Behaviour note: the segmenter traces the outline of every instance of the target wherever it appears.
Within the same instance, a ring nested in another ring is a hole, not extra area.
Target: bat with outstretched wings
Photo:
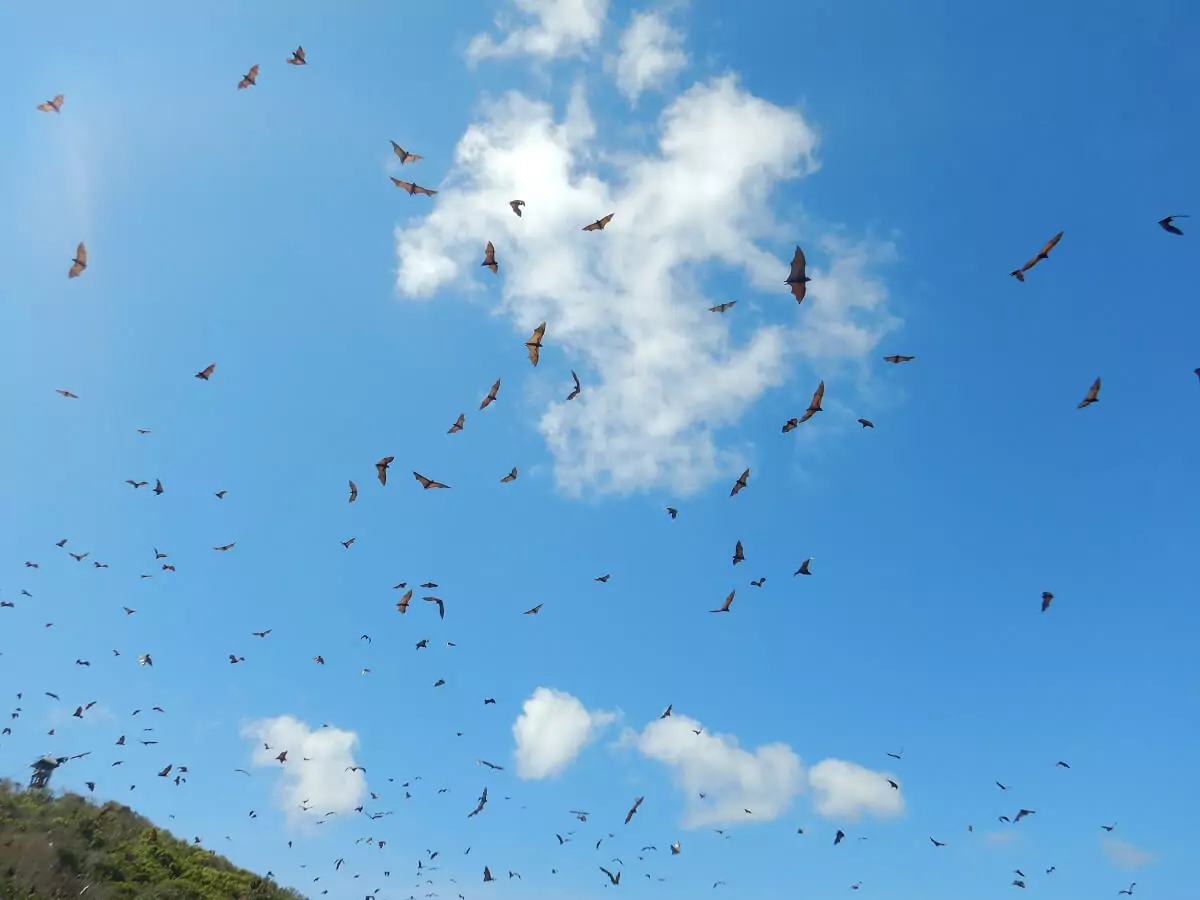
[[[1025,281],[1024,273],[1030,270],[1043,260],[1048,259],[1050,253],[1063,237],[1064,232],[1060,231],[1046,243],[1036,255],[1019,268],[1009,273],[1020,281]]]
[[[914,360],[915,356],[896,355],[884,356],[884,361],[894,364],[899,364],[908,362]]]
[[[526,205],[524,200],[512,200],[508,203],[512,211],[519,217],[523,217],[522,208]]]
[[[435,488],[448,489],[450,485],[427,478],[414,470],[413,475],[425,490]]]
[[[439,192],[437,190],[429,189],[413,183],[403,181],[392,176],[388,176],[395,186],[404,190],[411,195],[423,194],[431,197]]]
[[[397,609],[400,614],[405,614],[413,596],[413,590],[409,589],[400,599],[397,603]]]
[[[208,381],[215,370],[215,363],[209,365],[200,371],[196,373],[194,377],[198,379]]]
[[[490,241],[486,244],[484,260],[480,265],[491,270],[494,274],[498,272],[498,264],[496,260],[494,244]]]
[[[349,480],[349,495],[348,502],[351,503],[355,502],[358,496],[358,490],[354,480]]]
[[[582,228],[583,231],[602,231],[611,221],[614,215],[612,212]]]
[[[747,468],[737,480],[731,490],[730,497],[735,496],[747,487],[749,476],[750,478],[750,468]]]
[[[823,410],[821,404],[825,389],[823,379],[818,386],[807,409],[799,420],[799,423],[803,423],[809,420],[814,414]]]
[[[394,141],[390,141],[394,154],[399,158],[401,165],[417,161],[423,158],[421,155],[415,154],[407,151]]]
[[[579,396],[581,392],[581,385],[579,377],[574,370],[571,370],[571,374],[574,384],[573,388],[566,398],[567,401],[572,400]]]
[[[518,468],[514,465],[509,473],[500,479],[500,483],[510,483],[518,478]]]
[[[58,94],[50,100],[40,104],[36,107],[39,111],[60,113],[65,98],[63,94]]]
[[[534,330],[530,338],[525,343],[529,360],[534,367],[538,365],[543,338],[546,330],[546,322],[541,322]]]
[[[88,254],[84,243],[80,242],[77,247],[76,255],[72,260],[72,265],[68,272],[68,278],[72,279],[78,277],[87,267]]]
[[[788,278],[784,283],[790,287],[792,295],[796,298],[798,304],[803,302],[806,296],[807,284],[811,280],[806,274],[806,257],[801,247],[797,246],[794,253]]]
[[[388,456],[383,458],[376,463],[377,477],[382,486],[387,484],[387,470],[394,460],[394,456]]]
[[[479,408],[480,410],[484,409],[496,400],[501,383],[501,379],[499,377],[493,385],[492,385],[484,399],[482,401]]]
[[[462,431],[465,424],[465,413],[460,413],[459,417],[450,428],[447,433],[452,434]]]
[[[306,57],[305,52],[302,46],[298,46],[290,58],[285,61],[288,64],[297,66],[306,65]]]
[[[259,70],[259,65],[255,63],[241,79],[237,86],[239,90],[247,88],[256,85],[256,81]]]
[[[1099,394],[1101,387],[1101,378],[1097,377],[1089,389],[1084,399],[1079,403],[1077,408],[1081,409],[1094,403],[1099,401]]]
[[[734,306],[739,301],[728,301],[709,308],[709,312],[723,313]]]
[[[1181,229],[1173,224],[1173,220],[1180,218],[1185,218],[1190,217],[1187,215],[1171,215],[1159,220],[1158,224],[1167,232],[1181,237],[1184,233]],[[61,95],[58,99],[61,101]]]

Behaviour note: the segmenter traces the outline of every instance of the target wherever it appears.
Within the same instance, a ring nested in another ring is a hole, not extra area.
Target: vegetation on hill
[[[44,791],[26,790],[8,781],[0,781],[0,900],[46,900],[84,896],[89,900],[251,900],[300,900],[301,895],[238,868],[208,850],[177,839],[123,805],[111,802],[100,806],[76,794],[55,795]]]

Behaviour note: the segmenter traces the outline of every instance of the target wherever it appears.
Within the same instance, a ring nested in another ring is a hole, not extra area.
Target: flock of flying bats
[[[803,250],[797,245],[785,283],[798,304],[804,301],[810,279],[806,273],[806,259]],[[788,419],[782,426],[782,433],[788,433],[821,412],[825,386],[821,381],[802,415]],[[1026,274],[1048,257],[1063,237],[1063,232],[1059,232],[1044,245],[1038,253],[1022,266],[1012,271],[1010,275],[1023,283],[1026,279]],[[536,327],[525,345],[529,363],[537,367],[547,327],[544,321]],[[71,280],[79,276],[88,268],[88,256],[85,242],[80,242],[67,274]],[[439,191],[391,177],[394,186],[412,195],[435,196]],[[486,246],[481,266],[497,275],[500,265],[494,245],[490,240]],[[165,778],[175,772],[174,780],[176,785],[186,782],[187,767],[170,764],[156,772]],[[376,476],[381,485],[387,485],[389,469],[395,458],[387,455],[376,463]],[[408,151],[392,140],[392,148],[401,165],[417,162],[423,157]],[[450,485],[413,471],[413,476],[423,489],[448,489]],[[1175,223],[1176,219],[1188,218],[1183,215],[1170,215],[1159,221],[1159,226],[1172,235],[1182,236],[1183,232]],[[237,89],[242,90],[256,85],[260,66],[256,64],[250,68],[237,84]],[[1078,407],[1083,408],[1099,401],[1101,380],[1097,377]],[[39,105],[37,109],[46,112],[61,113],[65,98],[62,93]],[[581,228],[589,233],[603,231],[613,220],[614,214],[610,213]],[[479,410],[485,409],[497,399],[502,380],[497,379],[480,403]],[[735,496],[747,487],[751,473],[748,467],[733,484],[729,497]],[[288,65],[303,66],[307,63],[304,47],[298,47],[286,61]],[[599,869],[608,879],[606,886],[620,886],[621,870],[614,872],[603,865]],[[572,400],[579,396],[583,388],[578,375],[571,370],[573,386],[566,399]],[[408,590],[397,603],[397,611],[402,614],[407,613],[413,594],[413,590]],[[482,812],[488,801],[488,793],[485,787],[476,806],[469,814],[469,819]],[[730,612],[736,591],[731,591],[721,606],[710,611],[715,613]],[[217,365],[211,364],[195,374],[196,379],[208,381],[214,374]],[[628,825],[644,801],[644,797],[638,797],[624,818],[624,824]],[[1022,818],[1034,814],[1034,810],[1022,808],[1011,820],[1006,816],[999,817],[1002,822],[1019,822]],[[891,355],[883,358],[887,363],[900,364],[912,361],[915,357],[908,355]],[[515,199],[508,204],[515,215],[521,218],[526,205],[523,200]],[[737,541],[732,559],[734,566],[745,560],[742,543]],[[737,304],[735,299],[710,308],[711,312],[723,314]],[[447,433],[452,434],[462,431],[465,425],[465,414],[460,414]],[[1042,594],[1041,611],[1045,613],[1050,607],[1055,595],[1047,591]],[[436,603],[440,618],[445,616],[445,603],[436,596],[426,596],[424,600]],[[795,571],[794,576],[810,575],[811,556]],[[76,708],[73,716],[80,719],[96,702],[92,701]],[[1012,885],[1024,889],[1026,875],[1017,869]],[[353,504],[358,496],[358,486],[350,479],[348,501]],[[518,469],[514,467],[499,480],[506,484],[518,478]],[[419,877],[436,868],[418,860],[417,873]],[[137,661],[144,666],[154,666],[150,654],[141,654]],[[571,814],[581,822],[587,822],[589,813],[572,809]],[[567,836],[555,834],[560,845],[570,842],[574,832],[567,832]],[[483,882],[494,881],[490,867],[483,866]],[[283,750],[275,758],[281,765],[288,762],[288,750]],[[835,846],[845,839],[845,833],[838,829],[833,840]],[[156,479],[153,491],[160,496],[164,490],[161,480]],[[78,395],[68,390],[57,390],[65,398],[78,399]],[[671,855],[678,855],[681,851],[680,842],[670,844]],[[234,664],[243,662],[245,657],[229,654],[229,663]],[[130,480],[126,482],[136,488],[147,486],[150,482]],[[858,418],[862,428],[874,428],[874,424],[868,419]],[[222,552],[234,548],[235,542],[213,547]],[[480,759],[480,763],[495,771],[504,768]],[[667,506],[667,512],[673,520],[678,516],[678,509]],[[524,612],[529,615],[540,613],[542,603]],[[1135,883],[1117,893],[1132,896]],[[89,553],[70,554],[78,562],[82,562]],[[266,638],[273,629],[253,633],[255,637]],[[58,759],[63,762],[89,755],[85,753]],[[943,847],[946,843],[929,837],[933,847]],[[162,562],[163,571],[174,571],[174,565]],[[420,586],[424,589],[435,589],[436,583],[428,582]],[[312,658],[316,664],[324,664],[324,658],[319,655]],[[606,583],[611,576],[606,574],[594,580]],[[76,659],[76,665],[91,666],[89,661]],[[343,866],[344,858],[335,861],[335,871]],[[428,639],[417,643],[417,650],[428,645]],[[899,784],[889,778],[888,782],[893,789],[899,789]],[[660,718],[670,717],[672,710],[669,706]],[[351,538],[342,544],[348,549],[356,539]],[[1056,765],[1062,768],[1071,768],[1065,761],[1059,761]],[[167,557],[155,549],[156,561]],[[0,607],[14,607],[13,602],[0,602]],[[1116,824],[1100,826],[1111,833]],[[37,568],[37,563],[27,560],[26,567]],[[1007,791],[1009,786],[996,782],[1001,791]],[[430,864],[437,856],[437,851],[430,851]],[[761,587],[765,579],[760,579],[750,584]],[[368,814],[374,819],[391,813]],[[123,734],[116,743],[123,746],[126,738]],[[126,615],[134,614],[135,610],[125,606]],[[889,753],[889,757],[900,760],[901,754]],[[850,886],[857,891],[863,883],[857,882]],[[88,781],[86,786],[93,791],[96,783]],[[158,742],[143,740],[141,744],[149,746]],[[507,876],[520,878],[519,873],[510,871]],[[215,493],[218,499],[223,498],[226,492],[220,491]],[[11,728],[5,727],[0,734],[11,734]],[[376,844],[381,850],[386,842],[380,839]],[[657,848],[649,846],[641,848],[643,853]],[[139,434],[150,434],[149,429],[138,429]],[[369,900],[377,895],[381,889],[367,895]],[[485,704],[495,704],[494,698],[486,698]],[[713,883],[714,888],[724,885],[723,880]],[[97,561],[94,566],[107,568],[106,564]],[[407,588],[407,583],[399,583],[397,589]],[[53,692],[46,692],[49,697],[59,699]],[[60,548],[67,543],[65,539],[57,543]],[[429,892],[425,897],[436,897],[436,892]],[[11,717],[19,718],[20,708]],[[602,837],[596,843],[597,850],[603,841]],[[1046,870],[1048,874],[1055,870],[1052,865]],[[370,641],[369,635],[362,635],[363,639]],[[411,793],[406,790],[406,798],[411,798]],[[374,838],[366,838],[368,843],[374,842]],[[401,786],[408,788],[410,783],[406,782]],[[162,713],[161,706],[153,709]],[[22,591],[24,595],[31,596],[28,591]],[[752,815],[752,811],[746,810],[746,815]],[[1200,367],[1195,372],[1200,377]],[[371,796],[377,800],[378,793]]]

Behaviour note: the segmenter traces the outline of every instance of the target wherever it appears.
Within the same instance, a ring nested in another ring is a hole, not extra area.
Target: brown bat
[[[874,428],[875,426],[871,421],[864,418],[860,418],[856,421],[864,428]]]
[[[1009,273],[1018,280],[1023,282],[1025,280],[1024,273],[1028,271],[1038,264],[1042,260],[1048,259],[1049,254],[1058,243],[1062,239],[1064,232],[1060,231],[1046,243],[1040,251],[1020,268]]]
[[[500,483],[509,483],[516,480],[518,476],[518,470],[516,466],[514,466],[507,475],[500,479]]]
[[[1090,405],[1098,401],[1101,387],[1101,378],[1097,377],[1089,389],[1084,399],[1079,403],[1077,408],[1081,409]]]
[[[796,298],[798,304],[803,302],[806,296],[807,284],[811,280],[806,274],[806,259],[802,248],[797,245],[791,264],[790,272],[785,284],[790,286],[792,295]]]
[[[709,308],[709,312],[723,313],[734,306],[739,301],[728,301],[713,307]]]
[[[483,410],[497,399],[497,395],[501,384],[501,379],[499,378],[491,387],[489,391],[481,403],[478,409]]]
[[[1181,236],[1185,233],[1173,224],[1173,220],[1179,218],[1185,218],[1190,217],[1187,215],[1170,215],[1157,222],[1164,230],[1175,235]],[[61,102],[61,95],[57,98]]]
[[[610,213],[588,225],[583,227],[583,231],[602,231],[611,221],[614,214]]]
[[[259,65],[255,63],[243,77],[237,86],[239,90],[256,85],[256,80],[259,70]]]
[[[632,806],[625,817],[624,824],[628,824],[639,809],[644,800],[644,797],[637,797]]]
[[[297,66],[306,65],[306,59],[305,52],[302,46],[298,46],[290,58],[286,59],[286,63]]]
[[[736,593],[736,589],[731,591],[724,601],[721,607],[709,611],[713,613],[725,613],[729,612]]]
[[[532,608],[528,610],[524,611],[523,615],[535,615],[539,614],[545,603],[540,603]]]
[[[818,386],[807,409],[799,420],[799,423],[803,423],[809,420],[814,414],[823,410],[821,404],[823,398],[825,387],[822,379]]]
[[[732,561],[734,565],[745,561],[742,542],[738,540],[735,545],[735,549]]]
[[[734,485],[729,496],[732,497],[736,495],[747,486],[751,470],[748,467],[737,480]]]
[[[211,364],[200,371],[196,373],[194,377],[201,380],[208,381],[215,370],[215,364]]]
[[[387,484],[387,470],[394,460],[394,456],[386,456],[376,463],[377,477],[382,486]]]
[[[895,364],[899,364],[908,362],[914,360],[915,356],[895,355],[884,357],[884,361]]]
[[[213,550],[222,552],[226,552],[231,549],[236,545],[236,542],[231,542],[231,543],[219,546],[212,547]]]
[[[87,251],[84,243],[80,242],[77,247],[77,251],[75,256],[72,261],[72,265],[68,272],[68,278],[72,279],[78,277],[87,267]]]
[[[523,217],[522,208],[526,205],[524,200],[512,200],[508,203],[512,211],[519,217]]]
[[[1042,594],[1041,611],[1043,613],[1049,609],[1054,598],[1054,594],[1045,590]]]
[[[396,605],[398,611],[402,614],[406,613],[411,600],[413,596],[413,590],[409,589],[399,600]]]
[[[450,428],[447,433],[452,434],[459,432],[464,429],[465,421],[465,414],[461,412],[455,423]]]
[[[413,474],[414,478],[418,481],[425,490],[433,488],[440,488],[447,489],[451,486],[440,482],[429,479],[419,473],[414,471]]]
[[[52,99],[40,104],[36,107],[39,111],[60,113],[64,100],[64,95],[58,94]]]
[[[570,374],[571,374],[574,384],[573,388],[566,398],[568,401],[576,398],[581,392],[581,384],[578,376],[573,369]]]
[[[356,537],[351,537],[351,538],[341,542],[345,549],[349,549],[350,546],[356,542]]]
[[[401,165],[417,161],[423,158],[422,156],[408,152],[394,141],[390,141],[393,151],[400,161]]]
[[[814,557],[808,557],[794,573],[794,577],[798,575],[810,575],[812,574],[809,569],[809,565]]]
[[[595,578],[594,581],[601,583],[607,583],[611,578],[611,574],[605,574]]]
[[[546,322],[541,322],[534,330],[530,338],[525,344],[527,351],[529,360],[534,367],[538,365],[543,338],[546,330]]]
[[[77,395],[70,391],[66,390],[56,389],[56,393],[66,398],[74,399],[78,399],[78,395]]]
[[[495,249],[493,243],[489,241],[486,246],[484,260],[480,265],[490,269],[494,274],[498,272],[498,264],[495,257]]]
[[[399,180],[394,177],[389,176],[395,186],[406,191],[411,195],[424,194],[422,195],[433,196],[439,191],[426,188],[416,184]]]
[[[354,480],[349,480],[349,495],[348,502],[351,503],[355,502],[358,496],[358,490]]]

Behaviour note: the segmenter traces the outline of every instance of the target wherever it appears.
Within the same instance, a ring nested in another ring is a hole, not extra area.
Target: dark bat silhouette
[[[413,474],[414,478],[418,481],[425,490],[433,488],[449,488],[449,485],[427,478],[419,473],[414,471]]]
[[[1044,591],[1041,596],[1041,611],[1043,613],[1049,609],[1054,598],[1054,594],[1048,591]]]
[[[455,423],[450,428],[447,433],[452,434],[459,432],[464,429],[465,421],[465,414],[461,412]]]
[[[484,260],[480,265],[490,269],[494,274],[498,272],[498,264],[496,260],[493,242],[489,241],[486,246]]]
[[[533,366],[537,366],[539,361],[542,342],[546,329],[546,322],[541,322],[534,330],[530,338],[525,344],[527,351],[529,360]]]
[[[874,428],[875,426],[871,421],[864,418],[856,419],[860,425],[864,428]]]
[[[444,619],[445,609],[444,601],[440,598],[433,596],[426,596],[421,599],[426,602],[432,602],[437,604],[439,611],[439,618]]]
[[[806,285],[811,280],[806,274],[806,260],[805,255],[801,247],[797,245],[791,264],[790,272],[785,284],[789,286],[798,303],[802,303],[805,298],[807,289]]]
[[[628,824],[639,809],[644,800],[644,796],[636,798],[632,806],[625,817],[624,824]]]
[[[422,195],[433,196],[439,191],[426,188],[416,184],[403,181],[391,176],[389,176],[395,186],[406,191],[411,195],[424,194]]]
[[[1157,222],[1164,230],[1175,235],[1183,236],[1184,232],[1173,224],[1173,220],[1179,218],[1185,218],[1190,217],[1187,215],[1170,215]],[[61,94],[57,99],[61,102]]]
[[[734,565],[745,561],[742,541],[738,540],[735,545],[735,549],[732,561]]]
[[[195,374],[195,378],[208,381],[215,370],[215,363],[207,366],[203,369]]]
[[[302,46],[298,46],[290,58],[286,59],[286,63],[297,66],[306,65],[306,59],[305,52]]]
[[[612,885],[616,886],[620,884],[621,872],[619,871],[614,875],[613,873],[603,866],[599,866],[599,868],[609,879]]]
[[[377,477],[382,486],[387,484],[387,470],[394,460],[393,456],[386,456],[376,463]]]
[[[584,226],[582,230],[587,231],[597,231],[602,230],[609,224],[615,214],[611,213],[586,226]]]
[[[571,370],[571,374],[574,384],[574,386],[572,390],[566,398],[568,401],[576,398],[581,392],[581,386],[579,378],[575,371]],[[1200,374],[1200,370],[1198,370],[1198,374]]]
[[[356,484],[353,480],[349,480],[349,495],[348,502],[353,503],[357,499],[358,491]]]
[[[483,410],[497,399],[497,395],[501,384],[501,380],[499,377],[492,386],[480,405],[478,409]]]
[[[500,483],[509,483],[515,480],[518,476],[518,470],[516,466],[514,466],[507,475],[500,479]]]
[[[423,158],[421,155],[411,153],[405,150],[394,141],[390,141],[394,154],[399,158],[401,165],[417,161]]]
[[[512,210],[518,217],[522,217],[522,208],[526,205],[524,200],[512,200],[508,203]]]
[[[72,261],[72,265],[68,272],[68,278],[77,278],[87,267],[87,251],[84,243],[80,242],[77,247],[76,254]]]
[[[78,395],[77,395],[70,391],[58,389],[54,391],[65,398],[74,399],[78,399]]]
[[[798,575],[809,575],[813,574],[809,570],[809,566],[813,558],[814,557],[808,557],[794,573],[794,577]]]
[[[41,111],[60,113],[64,100],[64,95],[58,94],[52,99],[38,105],[37,109]]]
[[[256,80],[259,70],[259,65],[255,63],[241,79],[237,86],[239,90],[256,85]]]
[[[747,468],[739,477],[733,486],[730,493],[730,497],[736,496],[739,492],[747,487],[751,469]]]
[[[839,844],[844,840],[845,836],[844,832],[839,829],[835,835],[834,842],[833,842],[835,846]]]
[[[678,511],[676,508],[668,507],[665,509],[672,520],[676,520],[678,515]]]
[[[1079,403],[1077,408],[1081,409],[1094,403],[1099,401],[1099,394],[1101,387],[1101,378],[1097,377],[1089,389],[1084,399]]]
[[[534,607],[523,612],[523,615],[535,615],[539,614],[545,603],[539,603]]]
[[[725,613],[729,612],[736,593],[736,589],[728,594],[720,608],[709,610],[713,613]]]
[[[905,363],[914,360],[915,356],[895,355],[884,357],[884,360],[890,363],[897,364]]]
[[[709,312],[723,313],[734,306],[739,301],[728,301],[713,307],[709,308]]]
[[[1009,273],[1014,277],[1023,282],[1025,280],[1024,273],[1028,271],[1038,264],[1042,260],[1048,259],[1049,254],[1058,243],[1062,239],[1064,232],[1060,231],[1044,245],[1040,251],[1020,268]]]

